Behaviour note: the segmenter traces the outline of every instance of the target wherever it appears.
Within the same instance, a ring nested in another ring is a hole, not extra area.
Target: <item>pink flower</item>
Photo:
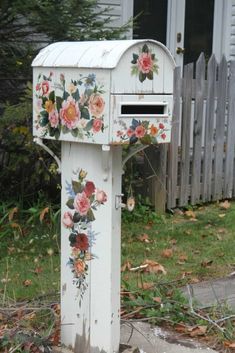
[[[56,110],[52,110],[49,114],[49,119],[51,127],[56,128],[57,128],[57,127],[59,124],[59,116],[57,111]]]
[[[164,132],[162,135],[161,133],[161,137],[164,141],[166,138],[166,134]]]
[[[103,125],[103,121],[100,119],[94,119],[92,128],[94,132],[99,132],[101,129]]]
[[[72,97],[68,97],[67,101],[65,101],[62,103],[62,107],[60,110],[61,123],[69,129],[73,129],[77,127],[79,119],[80,119],[81,113],[79,109],[78,104]]]
[[[163,123],[159,123],[159,129],[164,129],[165,127]]]
[[[102,115],[103,111],[104,111],[105,103],[102,97],[98,94],[93,94],[90,96],[89,103],[89,109],[92,115],[98,118]]]
[[[87,181],[85,187],[83,191],[86,195],[88,197],[89,197],[93,194],[95,190],[95,186],[93,182],[89,181]]]
[[[104,191],[97,189],[96,194],[96,201],[100,202],[98,203],[103,203],[107,201],[107,195]]]
[[[144,137],[144,136],[146,132],[146,130],[142,125],[138,125],[135,130],[135,134],[137,138],[141,138]]]
[[[42,93],[43,95],[47,95],[49,91],[50,87],[49,86],[49,82],[47,81],[43,81],[41,85]]]
[[[146,52],[142,53],[141,53],[137,61],[137,63],[139,70],[140,71],[147,74],[148,73],[151,71],[152,71],[153,65],[153,61],[150,53],[144,53]]]
[[[135,131],[130,128],[128,128],[127,132],[127,136],[130,137],[132,137],[134,133],[134,132]]]
[[[42,86],[38,83],[36,86],[36,91],[39,91],[41,87]]]
[[[62,220],[63,225],[67,228],[72,228],[74,224],[73,221],[73,217],[71,213],[72,212],[65,212]]]
[[[85,192],[81,192],[83,193],[78,193],[75,197],[74,201],[74,205],[73,203],[75,209],[79,214],[83,216],[87,214],[90,208],[90,201]]]

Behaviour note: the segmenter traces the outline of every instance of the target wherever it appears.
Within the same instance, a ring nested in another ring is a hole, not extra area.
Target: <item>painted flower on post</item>
[[[146,78],[150,80],[153,80],[153,75],[154,73],[158,74],[158,70],[159,68],[157,64],[157,60],[155,57],[155,55],[148,46],[147,44],[144,44],[139,54],[133,53],[133,58],[131,62],[133,64],[132,67],[132,72],[131,70],[132,75],[138,75],[140,82],[144,82]]]
[[[91,115],[97,118],[99,118],[102,114],[104,110],[105,104],[105,103],[101,95],[97,94],[93,94],[90,96],[89,103],[89,109],[91,113]]]
[[[68,262],[74,277],[74,282],[80,290],[82,295],[85,291],[87,286],[86,279],[88,271],[88,266],[87,262],[92,260],[94,256],[91,252],[91,247],[95,240],[95,234],[92,230],[92,223],[95,219],[94,212],[100,207],[107,202],[107,194],[102,190],[96,187],[93,181],[87,180],[86,181],[87,173],[84,169],[79,169],[76,174],[78,179],[72,181],[66,185],[66,189],[68,196],[68,200],[66,204],[69,209],[70,210],[65,212],[62,218],[62,223],[70,232],[68,239],[71,250],[71,254]]]

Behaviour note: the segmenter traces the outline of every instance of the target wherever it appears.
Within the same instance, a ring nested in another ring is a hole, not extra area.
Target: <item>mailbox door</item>
[[[50,139],[55,139],[65,141],[103,144],[107,144],[109,136],[109,106],[110,74],[109,70],[86,69],[59,67],[57,68],[35,67],[33,77],[33,121],[34,119],[33,130],[34,136]]]
[[[172,95],[111,95],[111,116],[112,126],[110,138],[110,144],[129,144],[142,143],[146,144],[165,143],[170,142],[171,130],[172,106]]]

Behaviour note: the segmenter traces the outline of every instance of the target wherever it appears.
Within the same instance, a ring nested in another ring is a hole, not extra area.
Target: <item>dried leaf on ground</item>
[[[163,302],[162,301],[161,297],[153,297],[153,301],[159,303]]]
[[[179,261],[184,262],[188,260],[188,256],[184,254],[181,254],[179,257]]]
[[[186,216],[191,219],[195,219],[196,217],[196,216],[195,212],[191,210],[187,210],[186,212],[185,210],[185,214],[184,212],[185,216]]]
[[[155,286],[155,283],[151,282],[142,282],[138,284],[138,288],[146,290],[151,289]]]
[[[171,249],[166,249],[162,251],[161,255],[165,258],[171,258],[173,255],[173,250]]]
[[[224,344],[224,346],[231,349],[235,349],[235,342],[225,341]]]
[[[32,281],[28,279],[27,279],[23,281],[23,285],[26,287],[30,286],[31,284],[32,286]]]
[[[150,243],[151,242],[149,238],[149,235],[145,233],[141,235],[138,237],[138,240],[142,241],[140,242]]]
[[[188,329],[188,333],[189,332],[191,337],[202,336],[200,335],[205,335],[205,334],[207,330],[207,326],[203,325],[198,325],[198,326],[191,328]]]
[[[212,265],[213,261],[214,260],[205,260],[201,262],[201,266],[207,268],[205,267],[210,267]]]
[[[43,209],[40,214],[40,221],[42,222],[44,220],[45,216],[49,211],[49,207],[47,207]]]
[[[146,259],[143,264],[145,266],[146,266],[144,270],[145,272],[154,273],[158,273],[166,275],[167,273],[165,269],[162,265],[157,262],[150,260],[148,260]]]
[[[219,206],[221,209],[225,209],[226,210],[230,208],[231,206],[230,202],[228,200],[224,200],[226,201],[220,203]]]
[[[14,207],[9,213],[8,217],[9,221],[12,221],[14,217],[15,214],[18,213],[18,207]]]

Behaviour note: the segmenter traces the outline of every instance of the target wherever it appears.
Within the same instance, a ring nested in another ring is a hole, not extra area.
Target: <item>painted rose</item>
[[[166,139],[166,135],[167,134],[163,133],[162,132],[161,137],[164,141]]]
[[[50,112],[49,117],[49,119],[48,117],[51,127],[56,128],[58,127],[59,123],[59,116],[57,111],[56,110],[52,110],[54,111]]]
[[[102,97],[98,94],[93,94],[90,96],[89,103],[89,109],[93,117],[99,118],[102,114],[104,110],[105,104],[105,103]]]
[[[138,125],[135,130],[135,134],[137,138],[141,138],[144,137],[144,136],[146,132],[146,130],[142,125]]]
[[[78,104],[72,97],[68,97],[67,101],[65,101],[62,103],[62,107],[60,110],[61,123],[69,129],[73,129],[77,127],[81,114],[79,109]]]
[[[150,53],[142,52],[144,53],[141,53],[137,61],[138,68],[141,72],[146,74],[152,71],[154,62],[153,61]]]
[[[51,100],[47,100],[45,103],[45,108],[48,113],[52,112],[53,109],[54,111],[54,104]]]
[[[65,227],[68,228],[72,228],[74,224],[73,221],[73,217],[71,213],[72,212],[67,211],[69,212],[65,212],[63,216],[62,222]]]
[[[82,275],[80,274],[84,273],[86,266],[85,262],[84,262],[80,259],[79,259],[75,261],[74,264],[74,269],[77,275]]]
[[[89,247],[89,242],[86,234],[82,233],[81,233],[77,235],[75,245],[74,243],[74,247],[80,249],[82,251],[86,251]]]
[[[86,126],[88,121],[87,119],[81,118],[78,123],[78,127],[79,127],[83,129],[85,129]]]
[[[93,194],[95,190],[95,186],[93,182],[89,181],[87,181],[85,185],[85,187],[83,191],[86,195],[88,198]]]
[[[95,131],[96,133],[100,131],[103,125],[103,123],[101,119],[94,119],[92,128],[94,133]]]
[[[90,208],[90,201],[85,192],[81,192],[83,193],[79,193],[75,196],[74,203],[74,207],[77,212],[82,216],[88,215],[87,214]]]
[[[49,83],[48,81],[44,81],[41,83],[42,95],[47,95],[49,91],[50,88]]]
[[[41,85],[42,84],[38,83],[36,85],[36,91],[39,91],[41,87]]]
[[[96,201],[100,203],[103,203],[107,201],[107,194],[102,190],[97,189],[95,197],[96,197]]]
[[[159,123],[159,129],[164,129],[165,127],[163,123]]]

